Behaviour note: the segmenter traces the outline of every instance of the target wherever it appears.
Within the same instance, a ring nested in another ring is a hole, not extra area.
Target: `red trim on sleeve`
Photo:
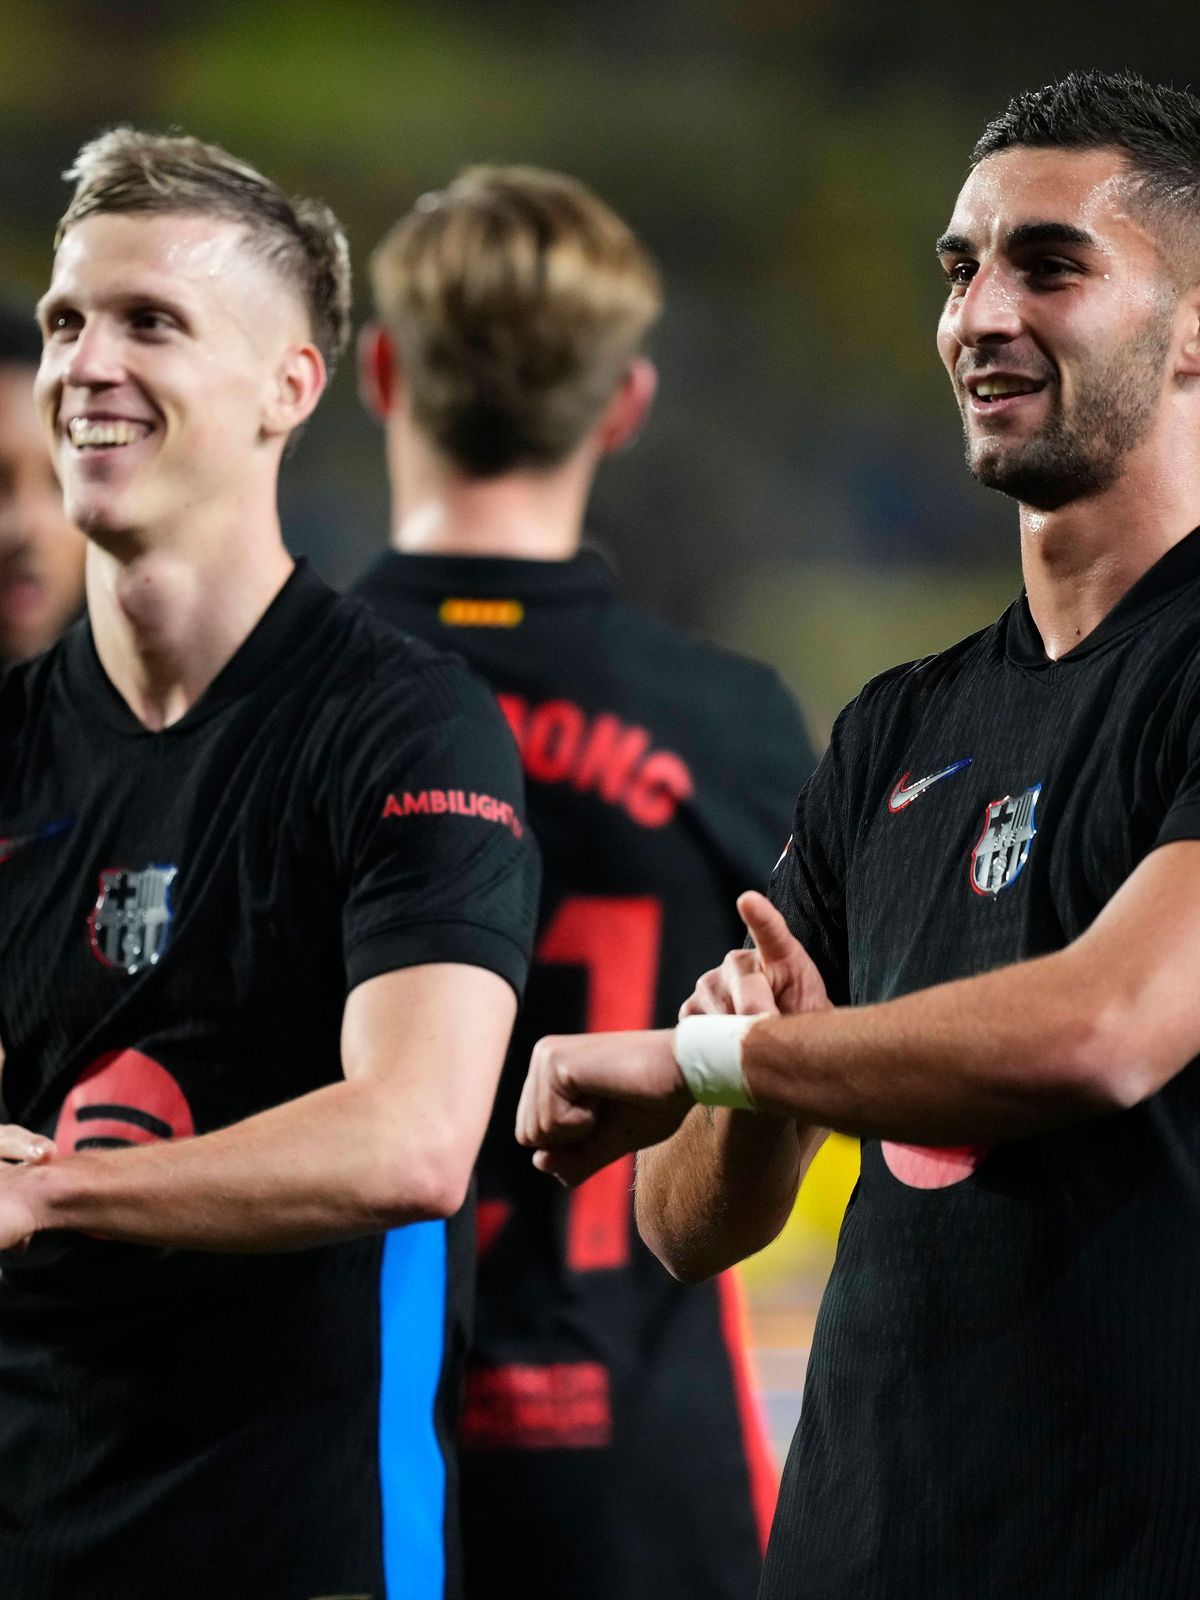
[[[740,1281],[733,1270],[719,1275],[716,1281],[720,1312],[721,1333],[729,1357],[750,1485],[752,1503],[759,1536],[760,1548],[765,1552],[775,1508],[779,1481],[778,1470],[769,1440],[757,1382],[749,1352],[745,1306]]]

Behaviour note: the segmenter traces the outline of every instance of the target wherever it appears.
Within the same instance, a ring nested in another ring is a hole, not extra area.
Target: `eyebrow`
[[[1004,249],[1008,252],[1041,244],[1053,244],[1092,247],[1097,243],[1094,236],[1085,230],[1070,224],[1056,221],[1040,221],[1021,224],[1011,230],[1004,239]],[[956,254],[973,255],[977,252],[971,241],[964,235],[949,233],[940,237],[935,244],[935,251],[939,256]]]

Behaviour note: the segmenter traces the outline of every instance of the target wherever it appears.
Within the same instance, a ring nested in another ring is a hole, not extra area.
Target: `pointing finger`
[[[747,891],[737,899],[737,909],[753,940],[764,967],[791,959],[800,947],[781,914],[764,895],[756,891]]]

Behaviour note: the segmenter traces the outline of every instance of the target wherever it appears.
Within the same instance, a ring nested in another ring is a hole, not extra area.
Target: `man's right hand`
[[[820,973],[779,912],[762,893],[748,890],[736,902],[755,948],[731,951],[719,967],[703,975],[680,1011],[680,1018],[700,1014],[758,1014],[772,1012],[791,1014],[828,1009],[831,1005]]]

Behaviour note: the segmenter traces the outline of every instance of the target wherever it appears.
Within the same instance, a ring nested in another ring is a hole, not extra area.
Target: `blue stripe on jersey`
[[[443,1364],[446,1303],[446,1223],[437,1221],[406,1226],[391,1232],[385,1238],[380,1284],[381,1350],[379,1445],[386,1600],[443,1600],[445,1581],[444,1537],[446,1473],[434,1422],[435,1402]]]

